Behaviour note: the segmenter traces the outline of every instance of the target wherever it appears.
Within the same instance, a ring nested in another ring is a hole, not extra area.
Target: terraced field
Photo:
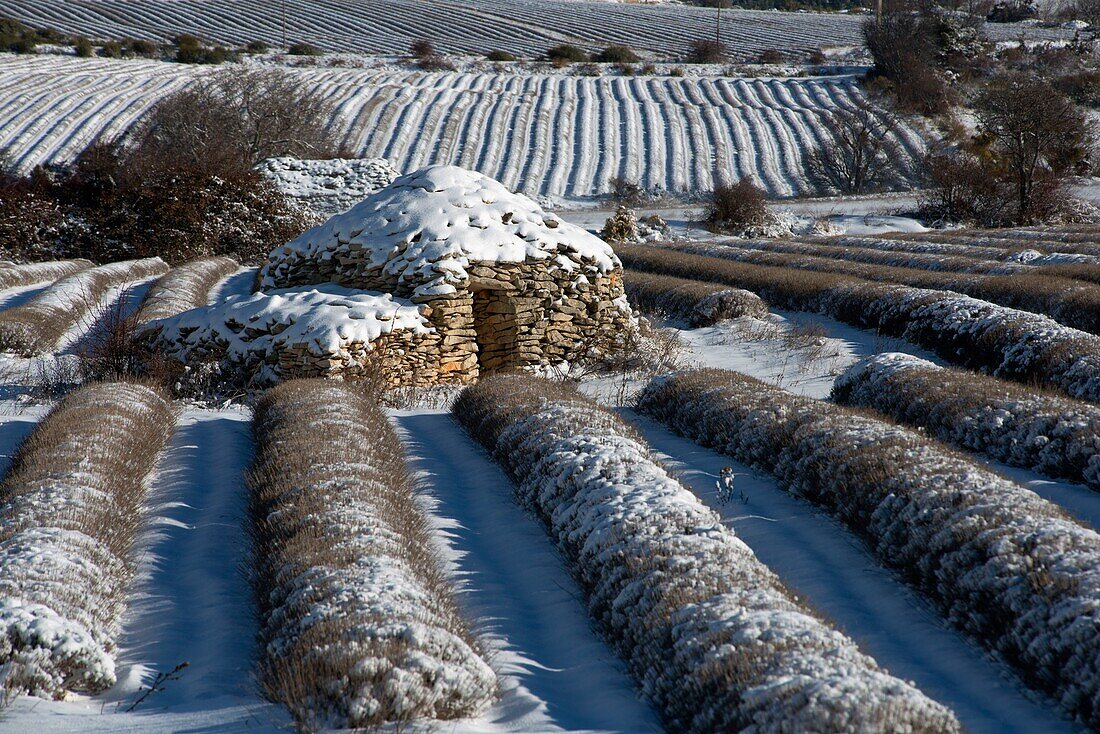
[[[609,42],[624,43],[659,57],[682,55],[694,40],[714,37],[714,10],[673,4],[650,5],[562,0],[535,3],[530,0],[450,0],[430,3],[431,13],[426,13],[424,0],[287,0],[286,27],[288,39],[315,43],[329,50],[374,53],[405,53],[412,38],[427,37],[447,52],[486,52],[496,48],[532,57],[561,42],[593,48]],[[104,37],[132,37],[166,39],[186,31],[221,43],[240,44],[259,39],[274,45],[282,41],[281,3],[246,0],[228,6],[205,0],[0,0],[0,13],[39,26]],[[752,59],[768,48],[798,54],[823,46],[860,45],[860,15],[728,10],[722,25],[722,39],[737,58]],[[991,24],[988,32],[997,39],[1015,40],[1022,32],[1030,38],[1070,38],[1073,32]]]
[[[388,158],[404,172],[432,164],[455,164],[487,174],[513,189],[532,195],[581,197],[607,192],[609,177],[624,176],[646,185],[678,193],[712,189],[716,169],[733,177],[752,176],[772,195],[787,196],[814,191],[805,162],[809,151],[832,135],[821,119],[826,110],[855,105],[864,97],[854,76],[771,79],[648,77],[584,77],[556,74],[434,73],[328,68],[292,70],[303,82],[336,104],[331,126],[338,141],[363,156]],[[210,70],[160,62],[63,59],[56,57],[2,57],[0,65],[0,129],[0,147],[26,171],[38,163],[67,163],[97,137],[109,138],[125,132],[158,99]],[[915,129],[903,128],[891,143],[898,164],[911,163],[922,154],[923,144]]]

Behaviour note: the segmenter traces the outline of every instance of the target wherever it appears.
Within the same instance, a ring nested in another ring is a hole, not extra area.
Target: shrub
[[[620,176],[615,176],[608,179],[610,190],[610,199],[619,206],[630,208],[636,208],[649,202],[649,196],[639,181]]]
[[[270,45],[265,42],[260,40],[255,40],[249,42],[245,47],[246,52],[250,54],[254,54],[258,55],[267,53],[270,49]]]
[[[205,170],[226,178],[246,173],[257,163],[266,158],[289,155],[301,158],[325,157],[333,152],[327,125],[332,112],[331,104],[303,87],[294,73],[269,69],[233,69],[211,74],[160,101],[139,127],[131,133],[135,149],[129,160],[136,166],[166,167]]]
[[[935,65],[936,44],[935,27],[922,14],[914,13],[906,4],[887,5],[886,12],[865,21],[862,29],[865,42],[874,60],[873,75],[888,81],[890,89],[904,109],[930,115],[942,112],[951,104],[953,97],[942,75]]]
[[[585,62],[589,60],[588,54],[581,49],[575,46],[566,44],[553,47],[547,51],[545,55],[547,60],[562,64],[566,64],[576,62]]]
[[[105,58],[121,58],[123,55],[123,51],[122,44],[117,41],[105,41],[100,47],[97,53],[98,56]]]
[[[455,65],[442,56],[434,55],[430,55],[419,58],[417,65],[421,70],[429,72],[456,71]]]
[[[756,185],[750,177],[745,177],[735,184],[718,183],[706,203],[703,220],[711,231],[729,233],[740,233],[763,227],[772,222],[774,218],[767,206],[765,192]]]
[[[594,63],[587,62],[578,64],[573,69],[573,73],[578,76],[597,77],[602,75],[603,71],[599,65]]]
[[[1013,222],[1027,224],[1048,219],[1057,201],[1064,198],[1063,183],[1075,165],[1086,157],[1093,143],[1090,123],[1073,102],[1058,92],[1046,81],[1030,75],[1012,73],[997,76],[987,84],[974,100],[979,135],[988,142],[988,172],[1009,182],[1015,194]]]
[[[516,56],[508,52],[498,50],[494,50],[486,54],[486,59],[493,62],[513,62],[517,60]]]
[[[436,56],[437,53],[433,43],[430,40],[421,38],[414,40],[410,43],[409,50],[410,55],[418,59],[422,59]]]
[[[742,317],[762,318],[768,314],[768,308],[762,299],[748,291],[715,284],[641,272],[627,271],[624,275],[624,287],[630,303],[641,311],[653,314],[662,314],[685,321],[693,328],[709,326],[723,320]]]
[[[657,74],[657,67],[652,63],[647,62],[641,66],[637,73],[643,76],[651,76]]]
[[[400,441],[381,409],[361,390],[328,380],[295,380],[266,392],[255,408],[256,455],[249,476],[253,582],[259,607],[261,652],[258,672],[264,694],[288,707],[300,727],[360,728],[419,719],[456,719],[483,713],[497,693],[497,680],[459,611],[431,537],[431,525],[418,505]]]
[[[591,615],[672,732],[740,731],[755,726],[768,729],[794,723],[806,731],[853,730],[873,731],[920,726],[943,732],[960,729],[951,713],[877,667],[854,643],[819,619],[792,594],[713,513],[651,458],[649,447],[621,418],[571,389],[546,380],[518,375],[495,375],[462,392],[451,412],[501,464],[515,482],[518,500],[541,518],[585,595]]]
[[[799,245],[795,243],[748,243],[753,249],[721,245],[687,244],[679,246],[685,251],[757,264],[844,274],[877,282],[892,282],[918,287],[955,291],[1003,306],[1045,315],[1067,326],[1100,335],[1100,289],[1092,285],[1055,277],[1032,267],[1001,263],[987,263],[986,268],[1005,275],[990,274],[952,273],[941,258],[939,266],[921,270],[920,263],[907,263],[905,267],[865,263],[871,257],[858,253],[848,257],[832,248],[815,251],[813,245]],[[768,250],[802,251],[810,254],[800,257],[791,257],[784,252],[772,252]],[[982,269],[975,261],[970,261],[975,271]]]
[[[234,259],[226,257],[211,257],[190,261],[172,269],[156,281],[149,290],[137,315],[137,322],[141,323],[174,316],[191,309],[207,305],[212,290],[217,284],[236,271],[240,266]]]
[[[6,264],[0,265],[0,290],[30,286],[36,283],[54,281],[68,276],[93,266],[90,261],[77,259],[23,264]]]
[[[783,63],[785,59],[783,53],[775,49],[768,49],[761,52],[758,56],[758,62],[762,64],[779,64]]]
[[[980,374],[941,367],[907,354],[877,354],[851,366],[835,380],[831,399],[843,404],[874,409],[905,425],[923,428],[940,440],[1008,464],[1028,468],[1053,477],[1082,482],[1100,491],[1100,406],[1049,395]]]
[[[160,50],[156,43],[152,41],[139,39],[129,39],[126,43],[126,49],[130,54],[147,58],[152,58],[156,57],[160,54]]]
[[[900,134],[900,123],[893,115],[866,102],[859,102],[852,109],[837,107],[822,112],[822,129],[829,132],[808,156],[808,167],[811,174],[833,193],[861,194],[913,178],[904,166],[904,151],[897,141]]]
[[[54,350],[65,333],[95,312],[109,288],[161,274],[169,268],[158,258],[151,259],[122,262],[81,270],[60,280],[24,304],[0,312],[0,351],[13,351],[29,357]]]
[[[62,698],[68,691],[99,693],[116,683],[115,656],[130,587],[138,561],[132,547],[143,520],[147,480],[174,427],[173,407],[158,390],[135,383],[94,383],[78,390],[59,403],[21,445],[0,488],[0,662],[3,666],[5,701],[22,692],[47,698]]]
[[[619,206],[613,216],[607,219],[603,228],[600,233],[600,238],[611,244],[619,244],[627,242],[634,242],[639,240],[639,233],[637,217],[633,210],[624,206]]]
[[[94,56],[95,50],[89,39],[85,37],[78,37],[74,45],[74,51],[77,57],[86,58]]]
[[[728,48],[721,42],[710,40],[697,40],[692,42],[690,52],[686,60],[690,63],[703,64],[721,64],[726,62],[729,56]]]
[[[297,42],[289,45],[288,52],[290,55],[301,56],[320,56],[324,54],[324,50],[313,44],[306,42]]]
[[[602,63],[618,63],[623,64],[636,63],[641,60],[635,52],[628,47],[620,45],[610,45],[606,47],[595,56],[594,61]]]
[[[990,470],[911,431],[832,404],[795,395],[744,375],[720,370],[702,370],[653,381],[639,398],[639,409],[686,436],[761,471],[772,473],[789,492],[816,504],[865,539],[879,560],[933,600],[946,620],[1010,662],[1027,683],[1054,696],[1069,713],[1094,727],[1100,722],[1100,622],[1091,611],[1100,604],[1100,592],[1093,580],[1100,560],[1100,535],[1075,523],[1062,509]]]
[[[820,312],[860,328],[870,328],[889,336],[897,336],[924,347],[962,365],[1026,383],[1037,382],[1079,399],[1100,401],[1100,337],[1060,325],[1047,317],[999,306],[957,293],[874,283],[841,274],[797,272],[785,267],[764,267],[651,247],[626,245],[615,249],[624,265],[633,269],[732,285],[755,292],[776,308]]]

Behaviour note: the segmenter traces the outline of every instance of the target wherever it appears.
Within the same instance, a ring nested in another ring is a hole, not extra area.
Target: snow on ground
[[[52,284],[47,282],[45,283],[39,283],[0,291],[0,310],[12,308],[22,305],[37,295]]]
[[[591,628],[580,591],[563,567],[562,561],[537,520],[517,505],[510,480],[446,413],[402,410],[393,417],[409,450],[411,466],[421,480],[426,507],[446,538],[444,554],[465,588],[459,600],[473,617],[483,620],[475,631],[486,637],[492,650],[490,661],[503,677],[502,699],[481,719],[445,726],[448,732],[559,731],[660,732],[656,714],[639,699],[623,666]]]
[[[62,703],[22,697],[0,718],[0,730],[47,732],[252,732],[285,731],[289,721],[282,708],[265,702],[255,692],[251,679],[255,634],[249,587],[241,569],[246,547],[243,523],[245,500],[244,473],[251,459],[250,412],[234,408],[217,411],[186,409],[154,479],[148,525],[138,543],[142,569],[124,626],[116,686],[101,696],[79,696]],[[191,662],[176,681],[169,682],[131,713],[124,713],[158,672],[167,672],[183,661]],[[0,453],[9,454],[7,444],[30,430],[31,423],[22,416],[16,419],[0,419]]]
[[[940,358],[908,342],[858,329],[818,314],[774,310],[766,320],[746,318],[723,321],[713,326],[694,329],[677,329],[686,347],[685,366],[708,366],[739,371],[810,397],[824,398],[828,396],[835,376],[860,358],[885,351],[900,351],[916,355],[938,364],[944,364]]]
[[[657,453],[709,505],[716,509],[762,561],[894,674],[914,682],[923,692],[952,708],[968,731],[976,733],[1074,732],[1083,730],[1052,711],[1053,704],[1034,700],[1008,672],[956,632],[947,629],[933,608],[877,563],[862,542],[834,520],[777,487],[773,481],[723,456],[675,435],[653,420],[627,412]],[[716,480],[724,467],[735,469],[735,489],[744,493],[745,501],[737,497],[725,505],[717,501]]]

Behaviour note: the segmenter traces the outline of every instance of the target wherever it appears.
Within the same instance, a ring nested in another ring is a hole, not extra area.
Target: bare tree
[[[853,109],[837,108],[823,112],[823,128],[832,134],[809,154],[808,164],[811,174],[829,187],[843,193],[855,194],[862,193],[904,176],[906,172],[901,169],[897,138],[898,121],[893,115],[866,102],[862,102]]]
[[[1008,73],[994,79],[979,94],[974,103],[978,124],[979,137],[987,144],[992,167],[1012,181],[1016,192],[1017,222],[1029,222],[1036,216],[1036,192],[1041,189],[1046,199],[1050,197],[1050,188],[1072,171],[1074,165],[1086,156],[1091,145],[1091,133],[1085,116],[1071,100],[1041,79],[1022,73]]]
[[[331,114],[331,104],[314,94],[290,73],[265,69],[243,70],[234,68],[208,76],[160,102],[136,135],[143,154],[170,160],[183,157],[188,164],[213,171],[249,168],[262,159],[278,155],[293,155],[301,157],[322,157],[331,153],[326,126]]]

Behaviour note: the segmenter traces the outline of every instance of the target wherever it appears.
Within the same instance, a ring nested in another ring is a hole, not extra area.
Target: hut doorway
[[[513,368],[517,363],[515,352],[516,348],[516,305],[513,299],[509,298],[509,291],[486,289],[473,292],[473,316],[478,352],[479,373],[484,375]]]

